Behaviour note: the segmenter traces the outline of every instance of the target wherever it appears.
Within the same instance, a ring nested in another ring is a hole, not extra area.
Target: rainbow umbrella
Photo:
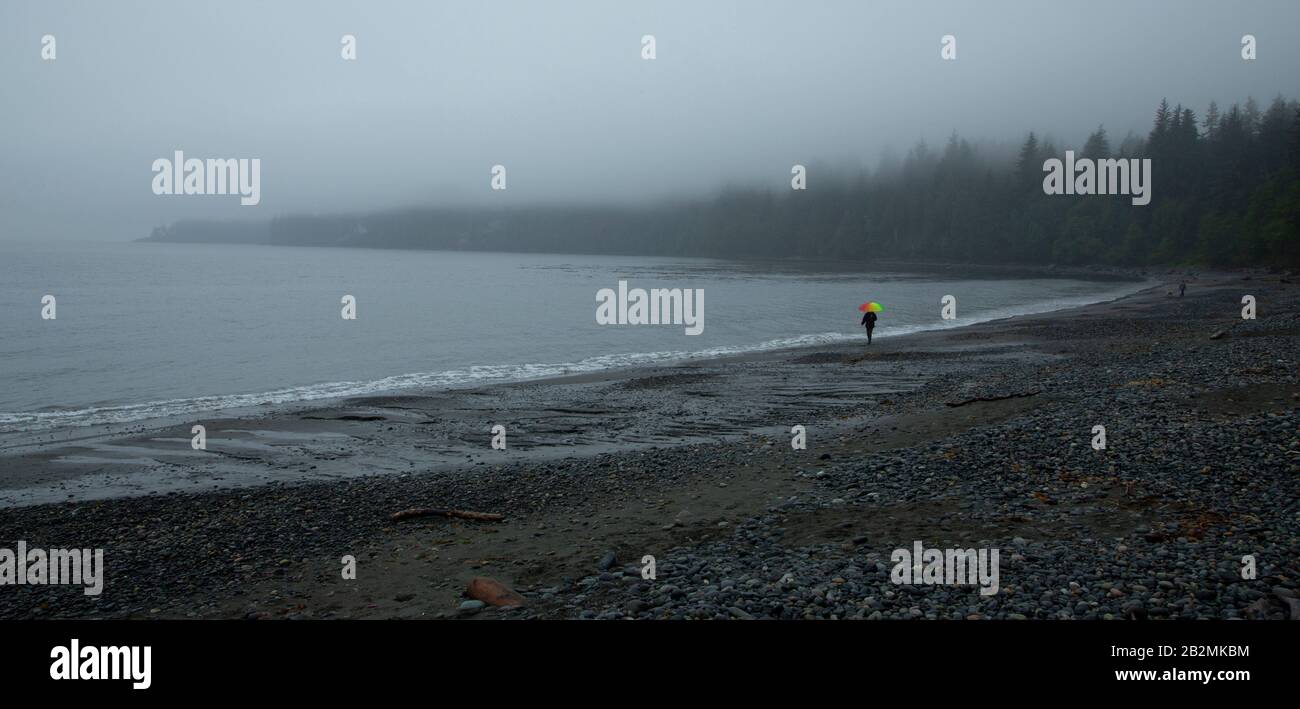
[[[883,306],[875,301],[863,303],[858,308],[859,312],[883,312]]]

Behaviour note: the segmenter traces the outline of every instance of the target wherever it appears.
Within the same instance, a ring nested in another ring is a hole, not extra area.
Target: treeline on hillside
[[[1212,101],[1203,115],[1162,100],[1146,138],[1131,135],[1114,146],[1102,126],[1081,147],[1053,145],[1030,132],[1016,156],[986,154],[954,134],[941,151],[919,142],[902,160],[856,176],[831,178],[810,173],[807,190],[731,189],[709,200],[660,204],[645,208],[601,207],[429,208],[383,212],[359,216],[286,216],[273,219],[264,240],[274,244],[764,258],[873,259],[981,263],[1145,265],[1170,264],[1300,266],[1300,106],[1279,96],[1262,112],[1254,100],[1222,110]],[[1126,196],[1045,195],[1043,161],[1063,157],[1066,148],[1088,158],[1151,158],[1151,204],[1138,207]],[[154,239],[198,241],[201,222],[176,224]]]

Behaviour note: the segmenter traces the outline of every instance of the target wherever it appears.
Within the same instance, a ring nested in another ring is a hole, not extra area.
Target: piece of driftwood
[[[393,521],[398,521],[406,519],[429,516],[439,516],[480,521],[500,521],[505,518],[500,514],[451,509],[417,508],[412,508],[393,513],[389,519]]]
[[[948,407],[958,407],[977,402],[987,402],[1004,400],[1032,396],[1042,392],[1036,389],[1031,391],[1014,393],[1002,396],[984,397],[977,397],[955,402],[945,402]]]

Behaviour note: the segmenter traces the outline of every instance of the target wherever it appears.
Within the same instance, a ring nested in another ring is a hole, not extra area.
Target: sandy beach
[[[192,420],[60,430],[0,437],[0,538],[46,547],[104,548],[107,574],[103,595],[89,598],[76,587],[17,586],[0,595],[0,617],[401,618],[1297,618],[1300,381],[1300,289],[1279,276],[1233,274],[1193,278],[1183,299],[1162,284],[1121,300],[1069,310],[857,343],[449,391],[369,397],[206,418],[207,451],[190,448]],[[890,582],[891,551],[914,543],[1001,549],[1001,590],[987,598],[971,587],[900,586]],[[524,596],[521,608],[467,604],[464,587],[477,575],[497,579]],[[417,506],[502,514],[497,522],[428,517],[392,522],[392,513]],[[1246,293],[1258,299],[1259,317],[1243,322],[1240,301]],[[506,427],[506,451],[489,445],[496,424]],[[790,447],[793,426],[806,428],[807,449]],[[1095,424],[1107,428],[1106,450],[1091,447]],[[342,557],[357,559],[356,579],[341,578]],[[1245,555],[1259,565],[1255,580],[1240,575]],[[655,557],[655,579],[642,575],[646,555]]]

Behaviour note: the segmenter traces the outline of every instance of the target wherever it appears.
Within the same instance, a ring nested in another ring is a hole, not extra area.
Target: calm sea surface
[[[1105,300],[1139,289],[1141,284],[1052,279],[960,280],[921,274],[835,271],[694,259],[131,243],[0,243],[0,431],[33,430],[387,391],[514,380],[809,344],[864,340],[856,305],[870,299],[886,306],[875,335],[884,337]],[[599,326],[595,319],[597,290],[616,287],[621,278],[633,288],[704,288],[704,333],[687,337],[682,326]],[[958,320],[940,320],[940,298],[947,293],[958,297]],[[57,298],[57,319],[41,319],[41,298],[48,293]],[[357,319],[345,321],[340,314],[344,294],[356,297]]]

